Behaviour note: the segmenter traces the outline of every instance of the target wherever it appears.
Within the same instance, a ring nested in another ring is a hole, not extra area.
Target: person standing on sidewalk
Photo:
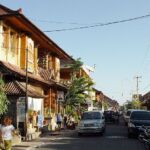
[[[2,125],[0,129],[0,134],[2,138],[2,139],[4,142],[4,144],[5,150],[11,150],[12,144],[12,134],[15,133],[15,129],[13,125],[12,124],[12,119],[9,117],[4,117],[4,119]]]

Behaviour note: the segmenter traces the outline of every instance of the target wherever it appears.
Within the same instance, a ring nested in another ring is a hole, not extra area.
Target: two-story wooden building
[[[46,121],[50,118],[54,118],[56,113],[59,111],[58,103],[57,101],[60,95],[62,96],[67,89],[67,87],[60,83],[60,66],[61,62],[65,62],[69,63],[74,60],[54,42],[32,23],[29,19],[25,17],[20,9],[16,11],[10,9],[4,6],[0,5],[0,72],[5,82],[5,90],[8,98],[10,102],[8,112],[9,115],[13,116],[14,126],[22,128],[25,126],[25,122],[32,124],[32,127],[36,126],[37,124],[35,117],[39,111],[44,117]],[[25,115],[26,111],[29,114],[26,121]]]

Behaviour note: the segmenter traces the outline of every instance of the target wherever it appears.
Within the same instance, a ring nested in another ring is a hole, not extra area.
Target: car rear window
[[[131,115],[131,119],[138,120],[150,120],[150,112],[133,112]]]
[[[83,120],[96,119],[101,119],[101,113],[99,112],[85,112],[87,113],[83,113],[82,118]]]

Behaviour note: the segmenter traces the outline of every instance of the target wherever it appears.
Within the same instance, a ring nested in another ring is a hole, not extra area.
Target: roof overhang
[[[24,96],[25,98],[26,94],[26,83],[22,82],[14,81],[10,81],[12,82],[7,82],[4,87],[5,92],[7,95],[8,96]],[[41,91],[36,90],[36,87],[32,85],[28,85],[27,91],[27,95],[30,97],[37,98],[44,98],[48,96],[43,95],[41,92]]]
[[[54,42],[45,34],[30,21],[22,14],[18,13],[11,13],[9,14],[0,15],[0,20],[2,20],[6,23],[10,25],[15,29],[16,29],[21,32],[19,33],[24,33],[28,35],[35,40],[38,45],[39,43],[38,47],[42,49],[45,49],[51,52],[57,56],[59,58],[63,60],[72,61],[73,61],[73,58],[69,55]]]

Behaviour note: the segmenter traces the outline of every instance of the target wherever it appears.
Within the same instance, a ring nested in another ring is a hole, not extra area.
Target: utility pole
[[[138,96],[139,92],[139,79],[143,77],[140,76],[136,76],[135,79],[136,77],[136,93]]]
[[[26,48],[26,90],[25,103],[25,136],[27,139],[27,130],[28,116],[28,48]]]

